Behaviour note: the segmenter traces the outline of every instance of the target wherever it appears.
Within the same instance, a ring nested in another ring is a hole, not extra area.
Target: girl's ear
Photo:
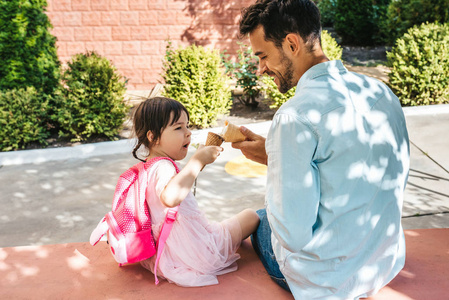
[[[152,142],[153,143],[154,136],[152,132],[150,131],[148,131],[146,137],[147,135],[147,138],[151,145]]]

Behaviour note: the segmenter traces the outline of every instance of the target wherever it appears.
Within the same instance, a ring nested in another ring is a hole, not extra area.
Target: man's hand
[[[267,156],[265,148],[265,138],[261,136],[254,133],[245,127],[241,125],[240,130],[244,136],[245,135],[246,139],[245,141],[232,143],[233,148],[241,150],[245,157],[256,162],[267,165]]]

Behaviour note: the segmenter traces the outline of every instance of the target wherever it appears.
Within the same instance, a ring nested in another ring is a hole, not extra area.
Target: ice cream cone
[[[207,140],[206,141],[205,145],[208,146],[219,146],[223,143],[224,139],[219,135],[215,133],[211,132],[208,132]]]
[[[237,142],[244,141],[246,137],[240,132],[239,127],[226,121],[225,122],[225,126],[223,130],[222,136],[225,142]]]

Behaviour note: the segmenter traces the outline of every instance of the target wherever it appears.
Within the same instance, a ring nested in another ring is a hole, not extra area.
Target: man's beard
[[[277,76],[279,81],[279,85],[278,89],[283,95],[296,85],[293,81],[293,64],[291,60],[286,57],[283,51],[280,51],[282,57],[281,58],[281,63],[285,66],[285,70],[284,74],[279,73]]]

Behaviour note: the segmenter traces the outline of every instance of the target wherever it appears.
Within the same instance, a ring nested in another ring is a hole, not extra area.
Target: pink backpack
[[[157,162],[164,159],[171,161],[175,167],[178,174],[179,169],[172,159],[165,157],[158,157],[145,162],[141,162],[135,165],[126,171],[120,176],[115,190],[112,209],[99,223],[90,236],[90,242],[93,246],[97,244],[104,234],[108,233],[108,241],[110,248],[112,254],[120,266],[127,263],[134,263],[142,261],[151,257],[157,253],[156,261],[154,269],[155,279],[157,285],[159,282],[156,273],[158,263],[166,241],[176,218],[179,206],[169,209],[164,222],[157,245],[155,245],[153,235],[151,229],[151,219],[148,206],[146,200],[146,192],[148,181],[148,176],[150,168]]]

